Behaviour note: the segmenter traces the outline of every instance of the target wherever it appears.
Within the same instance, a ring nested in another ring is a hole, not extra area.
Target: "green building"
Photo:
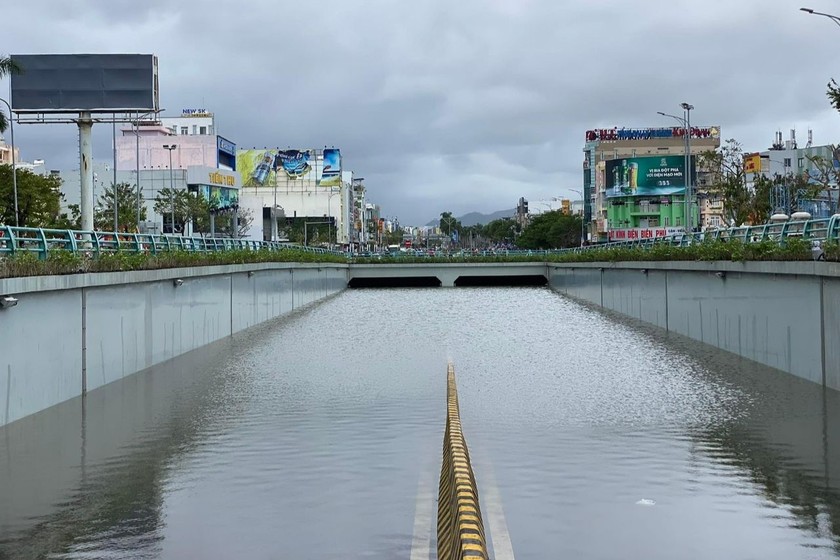
[[[609,237],[610,241],[616,241],[646,238],[663,237],[683,231],[686,213],[685,200],[685,160],[683,156],[669,155],[665,156],[627,157],[605,161],[603,167]],[[693,223],[698,223],[698,210],[695,203],[692,209]],[[692,158],[692,172],[694,165],[694,158]],[[696,184],[694,176],[691,183]]]

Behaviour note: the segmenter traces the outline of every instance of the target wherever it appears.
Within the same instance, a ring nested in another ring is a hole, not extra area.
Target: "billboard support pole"
[[[137,195],[136,200],[136,231],[140,233],[141,207],[140,173],[139,166],[139,115],[136,115],[135,126],[135,144],[136,182]]]
[[[113,181],[112,188],[114,211],[114,231],[118,232],[119,221],[118,217],[119,205],[117,189],[117,177],[116,166],[117,162],[116,139],[116,114],[113,115],[112,130],[113,163]]]
[[[6,105],[9,111],[9,120],[11,135],[11,158],[12,176],[15,217],[15,226],[19,228],[18,198],[16,172],[16,161],[14,133],[14,115],[12,112],[10,104],[5,99],[0,99],[0,102]]]
[[[77,122],[79,131],[80,168],[81,198],[80,202],[81,222],[81,229],[85,231],[92,231],[94,227],[93,204],[93,178],[92,155],[92,129],[93,123],[90,112],[82,112]]]

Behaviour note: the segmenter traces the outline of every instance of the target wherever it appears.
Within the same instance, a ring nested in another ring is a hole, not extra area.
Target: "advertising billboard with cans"
[[[237,150],[236,168],[241,174],[244,188],[279,188],[289,190],[306,190],[310,188],[339,186],[341,179],[341,158],[340,149],[328,148],[322,150],[310,149],[265,149]]]
[[[685,161],[683,155],[675,156],[662,156],[614,159],[606,162],[605,171],[606,192],[608,197],[642,196],[657,196],[679,194],[684,193],[685,183]],[[696,180],[695,166],[695,156],[691,156],[692,184]]]

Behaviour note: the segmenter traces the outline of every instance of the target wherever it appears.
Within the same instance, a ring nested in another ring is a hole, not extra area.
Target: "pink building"
[[[138,132],[132,127],[122,129],[122,136],[117,138],[117,171],[131,171],[137,169],[137,154],[139,149],[139,169],[169,169],[170,153],[163,145],[173,145],[177,147],[171,153],[173,169],[184,169],[195,166],[228,169],[235,169],[235,145],[220,136],[214,135],[174,135],[169,128],[156,124],[140,125]]]

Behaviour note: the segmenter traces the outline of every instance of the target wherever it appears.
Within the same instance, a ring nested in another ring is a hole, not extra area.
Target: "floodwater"
[[[302,558],[419,558],[434,548],[434,520],[445,407],[446,362],[455,363],[463,425],[476,473],[488,534],[496,557],[601,559],[748,558],[840,558],[840,394],[686,340],[583,306],[543,288],[353,289],[318,304],[0,429],[0,558]]]

